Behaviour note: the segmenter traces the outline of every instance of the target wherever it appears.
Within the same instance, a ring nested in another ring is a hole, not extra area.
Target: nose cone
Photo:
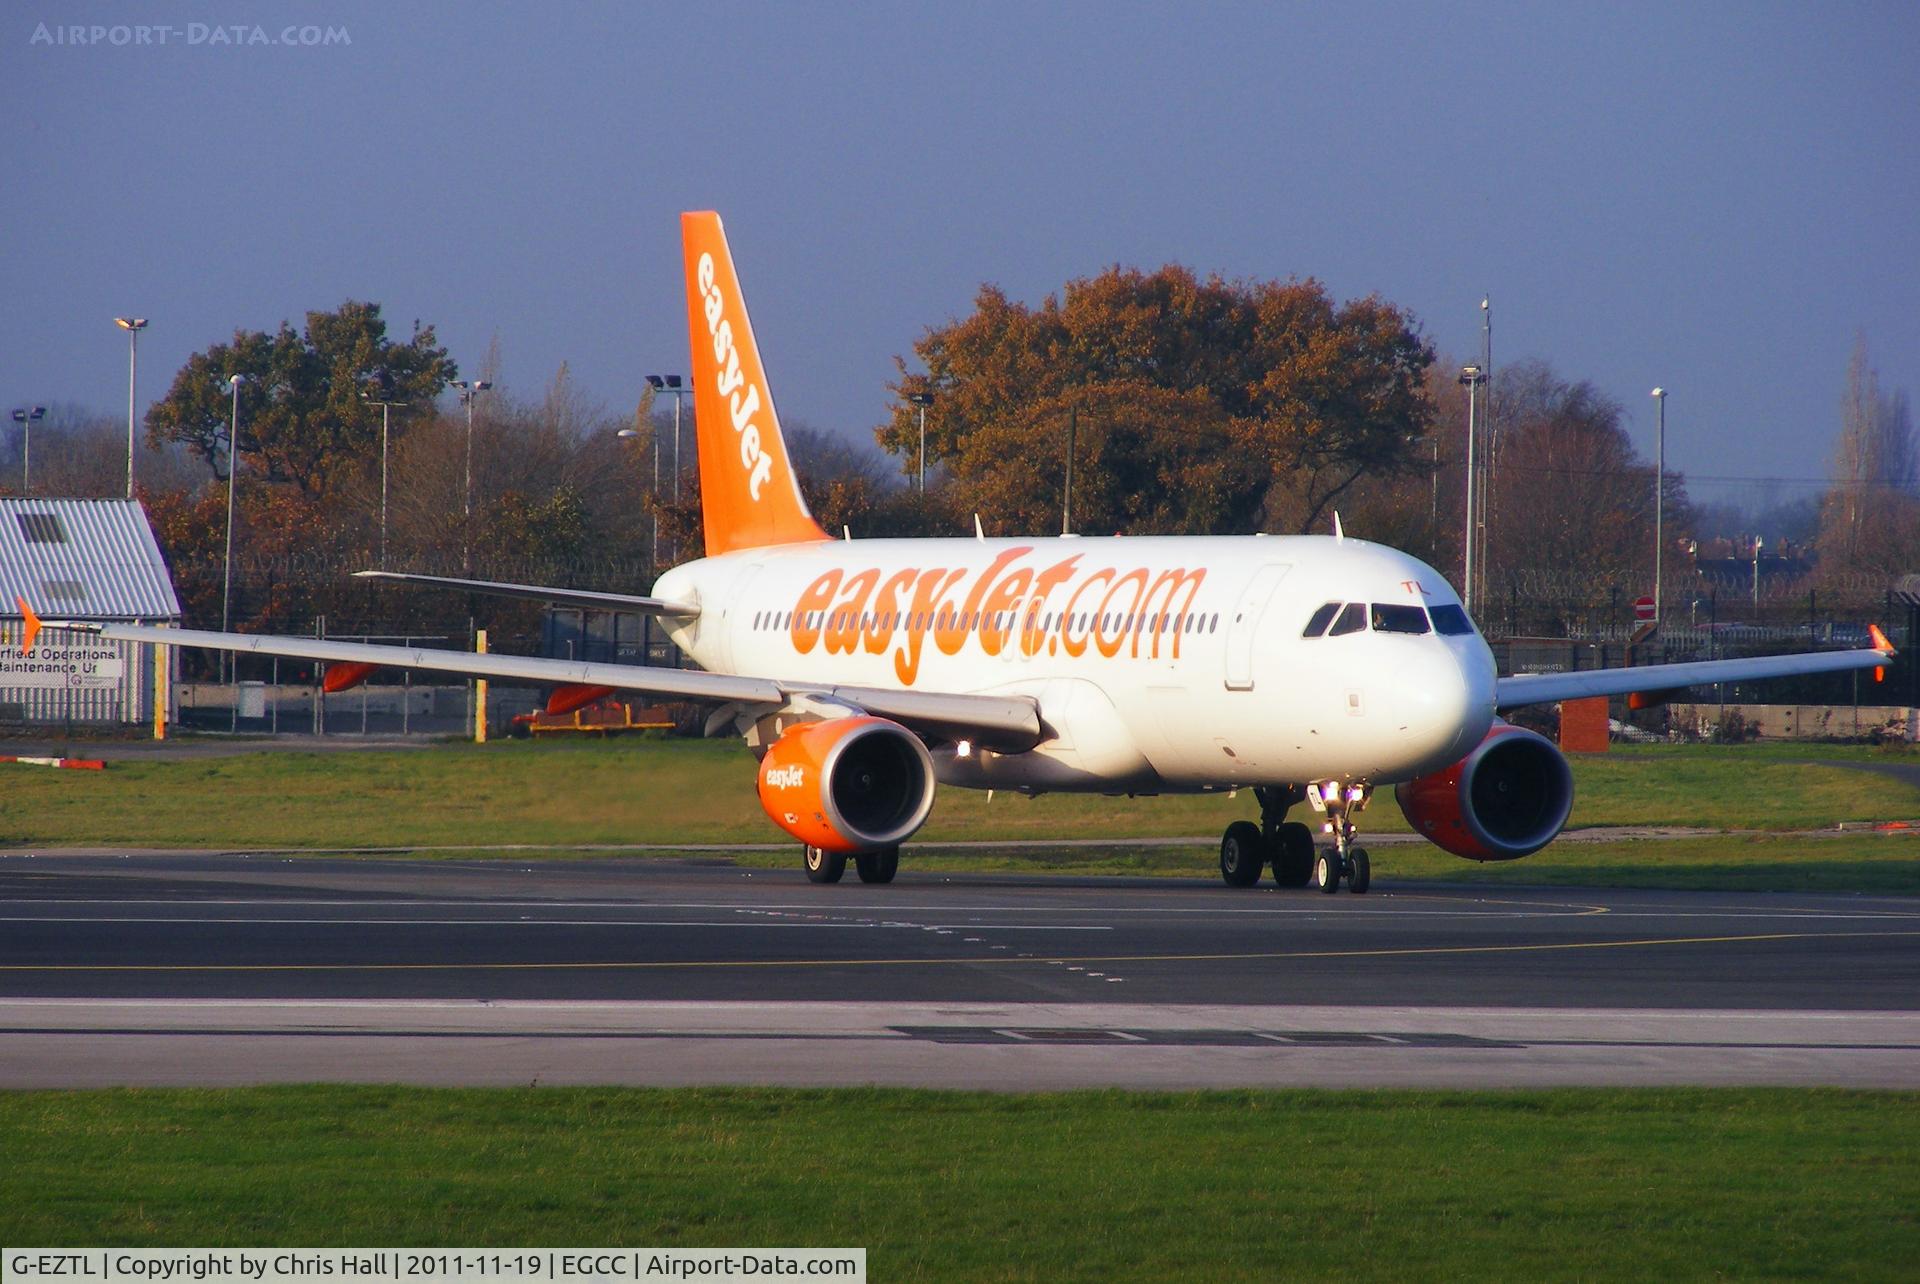
[[[1396,671],[1393,684],[1394,704],[1410,775],[1421,775],[1455,763],[1485,737],[1494,720],[1495,676],[1491,654],[1477,638],[1456,643],[1435,638],[1427,642]]]

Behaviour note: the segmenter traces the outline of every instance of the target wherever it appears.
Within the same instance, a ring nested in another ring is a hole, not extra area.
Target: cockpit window
[[[1330,602],[1323,605],[1314,612],[1303,631],[1302,638],[1318,638],[1324,634],[1328,625],[1341,607],[1341,603]]]
[[[1431,611],[1433,626],[1439,634],[1452,636],[1465,635],[1473,633],[1473,628],[1461,606],[1453,604],[1434,606]]]
[[[1366,629],[1367,614],[1365,604],[1359,603],[1349,603],[1340,611],[1327,636],[1341,636],[1360,632]]]
[[[1406,634],[1424,634],[1429,632],[1429,623],[1426,611],[1421,606],[1386,604],[1374,604],[1371,609],[1372,629],[1380,632]]]

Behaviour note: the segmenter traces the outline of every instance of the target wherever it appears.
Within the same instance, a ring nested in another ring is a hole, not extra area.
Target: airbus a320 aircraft
[[[838,882],[850,855],[863,882],[891,882],[901,846],[928,818],[938,785],[1043,793],[1147,794],[1252,789],[1261,818],[1228,825],[1220,845],[1220,872],[1229,885],[1253,886],[1267,867],[1279,885],[1366,891],[1371,873],[1355,824],[1378,788],[1390,785],[1413,828],[1447,851],[1478,861],[1522,858],[1551,842],[1568,819],[1574,788],[1565,758],[1547,739],[1499,720],[1502,710],[1572,698],[1884,666],[1893,651],[1876,629],[1876,649],[1504,678],[1450,585],[1434,568],[1389,547],[1336,536],[833,540],[812,520],[794,475],[718,215],[687,212],[682,221],[706,557],[668,570],[644,597],[377,572],[363,575],[589,607],[651,613],[703,671],[421,650],[282,637],[47,622],[119,639],[326,660],[329,690],[345,689],[377,668],[411,668],[547,686],[556,712],[619,690],[711,703],[708,734],[734,729],[758,756],[757,797],[772,822],[801,842],[809,879]],[[1327,844],[1289,814],[1302,806],[1318,814]]]

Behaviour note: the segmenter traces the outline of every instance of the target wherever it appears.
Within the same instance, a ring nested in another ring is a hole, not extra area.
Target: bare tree
[[[1501,376],[1502,425],[1499,464],[1493,480],[1490,583],[1501,584],[1521,569],[1585,587],[1567,606],[1584,607],[1607,597],[1612,591],[1643,592],[1653,587],[1654,468],[1637,455],[1622,425],[1623,407],[1587,382],[1569,383],[1542,361],[1527,361],[1506,367]],[[1678,548],[1691,524],[1683,477],[1670,471],[1665,478],[1666,522]]]
[[[1920,556],[1920,500],[1914,492],[1920,471],[1907,396],[1903,390],[1883,395],[1863,337],[1859,338],[1850,358],[1840,407],[1841,421],[1832,462],[1833,484],[1822,505],[1819,545],[1821,579],[1831,583],[1862,577],[1880,581],[1913,569]]]

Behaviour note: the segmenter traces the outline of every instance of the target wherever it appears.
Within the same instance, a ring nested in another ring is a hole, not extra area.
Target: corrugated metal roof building
[[[143,508],[137,501],[21,498],[0,498],[0,724],[101,723],[145,723],[153,717],[154,647],[45,630],[30,657],[20,652],[24,623],[15,601],[22,597],[39,614],[48,618],[178,625],[181,611],[171,578]]]

